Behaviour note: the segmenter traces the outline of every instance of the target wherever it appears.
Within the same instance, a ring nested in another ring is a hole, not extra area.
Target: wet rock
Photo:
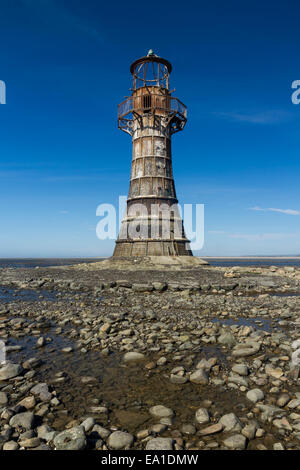
[[[243,386],[247,388],[248,388],[248,380],[243,377],[237,374],[230,374],[230,375],[228,378],[228,383],[234,383],[234,384]]]
[[[38,346],[36,347],[43,347],[46,343],[46,342],[44,337],[40,337],[37,341],[36,345]]]
[[[154,438],[148,441],[146,446],[146,450],[173,450],[173,439],[171,438],[163,438],[159,437],[161,438]]]
[[[160,434],[164,432],[167,428],[167,425],[163,424],[156,424],[151,427],[151,432],[155,434]]]
[[[141,353],[131,351],[133,352],[129,352],[124,355],[123,359],[125,363],[140,361],[141,361],[145,359],[145,355]]]
[[[239,450],[244,450],[246,447],[246,437],[240,434],[236,434],[236,435],[231,436],[223,440],[224,445],[230,449]]]
[[[199,435],[204,436],[208,435],[212,435],[221,432],[223,429],[223,424],[219,422],[206,428],[199,431]]]
[[[45,423],[37,428],[37,433],[39,438],[44,440],[48,442],[53,440],[55,436],[59,434],[59,432],[55,431],[47,425]]]
[[[8,450],[6,451],[12,450],[12,451],[20,449],[19,448],[19,444],[17,442],[13,441],[9,441],[5,443],[4,444],[2,450]]]
[[[34,421],[34,415],[33,413],[28,411],[29,412],[20,413],[15,415],[10,419],[9,423],[11,427],[16,428],[20,427],[28,430],[32,428]]]
[[[278,398],[277,403],[276,401],[277,406],[282,407],[283,407],[288,404],[288,403],[291,399],[289,395],[286,393],[282,393]]]
[[[170,378],[170,382],[174,384],[183,384],[187,382],[188,380],[188,378],[184,376],[182,376],[171,374]]]
[[[258,424],[255,422],[253,422],[248,424],[242,429],[242,433],[247,439],[251,440],[255,438],[257,429],[259,428]]]
[[[205,385],[208,384],[209,380],[208,376],[205,370],[203,369],[197,369],[195,372],[190,375],[190,382],[197,384]]]
[[[19,364],[10,363],[6,363],[0,370],[0,380],[7,380],[15,377],[21,374],[23,369],[22,368]]]
[[[168,287],[167,283],[161,282],[152,282],[152,284],[155,290],[161,292],[166,291]]]
[[[235,357],[245,357],[253,355],[257,353],[260,349],[260,344],[256,342],[248,342],[248,343],[236,345],[233,351],[232,352],[232,356]]]
[[[174,416],[174,414],[173,410],[162,405],[157,405],[152,407],[151,407],[149,411],[151,415],[155,417],[156,418],[170,418]]]
[[[184,424],[181,429],[183,434],[192,435],[194,435],[196,433],[196,429],[195,426],[194,426],[190,424]]]
[[[247,376],[249,374],[249,370],[247,365],[243,364],[236,364],[232,367],[232,371],[237,374],[243,376]]]
[[[272,405],[268,405],[257,403],[256,406],[257,409],[261,411],[260,419],[264,422],[268,421],[271,418],[276,414],[280,413],[281,415],[282,413],[282,409],[274,406]]]
[[[0,407],[5,406],[8,402],[8,397],[6,393],[4,392],[0,392]]]
[[[241,430],[242,429],[242,425],[238,417],[233,413],[228,413],[230,414],[223,415],[219,421],[220,424],[222,424],[225,432],[231,431],[233,432],[237,432]]]
[[[111,434],[110,435],[108,439],[108,444],[111,449],[118,450],[126,448],[130,448],[133,442],[134,438],[132,435],[126,432],[118,431],[116,431]]]
[[[46,402],[51,400],[52,396],[52,395],[49,391],[48,385],[45,383],[40,383],[36,385],[29,391],[35,396],[37,396],[39,397],[41,401]]]
[[[19,441],[19,445],[22,447],[27,448],[34,448],[38,447],[41,443],[40,439],[36,437],[31,437],[33,438],[30,438]]]
[[[53,440],[54,445],[57,450],[81,450],[85,449],[87,443],[83,426],[77,426],[59,433]]]
[[[23,368],[27,370],[28,369],[33,369],[41,365],[42,362],[41,359],[33,357],[27,360],[22,364]]]
[[[285,450],[285,448],[282,443],[278,442],[279,443],[274,443],[273,448],[273,450]]]
[[[200,424],[205,424],[209,422],[210,420],[209,413],[206,408],[199,408],[196,412],[195,417],[196,421]]]
[[[246,395],[249,400],[253,403],[257,403],[258,401],[262,401],[264,398],[264,394],[262,390],[258,389],[253,389],[249,391],[248,391]]]
[[[226,346],[230,348],[235,345],[237,341],[234,335],[229,332],[225,332],[219,336],[217,342],[218,340],[218,343]]]
[[[95,419],[91,417],[86,418],[81,424],[84,428],[86,433],[87,432],[88,432],[94,427],[95,423]]]
[[[92,428],[92,436],[97,436],[98,438],[107,439],[108,437],[111,433],[111,431],[97,424]]]
[[[32,396],[28,396],[21,400],[18,404],[23,407],[29,410],[35,407],[36,403],[36,401],[34,397]]]

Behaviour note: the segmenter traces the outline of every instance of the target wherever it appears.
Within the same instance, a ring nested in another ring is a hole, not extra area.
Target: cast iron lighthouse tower
[[[127,211],[123,220],[113,257],[170,256],[192,256],[189,241],[185,236],[182,219],[178,209],[172,167],[171,138],[174,133],[183,130],[187,120],[187,107],[171,94],[169,87],[169,78],[172,68],[170,62],[156,55],[150,50],[148,55],[137,60],[131,65],[130,70],[133,77],[132,95],[118,106],[118,127],[132,136],[133,150],[130,185],[127,203]]]

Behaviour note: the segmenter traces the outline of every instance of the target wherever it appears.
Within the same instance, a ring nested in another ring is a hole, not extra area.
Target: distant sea
[[[24,258],[2,258],[0,261],[0,268],[5,268],[9,267],[16,268],[30,268],[41,267],[60,266],[84,263],[90,263],[102,261],[107,258],[34,258],[30,259]],[[268,257],[232,258],[216,258],[208,257],[210,258],[203,257],[203,259],[207,260],[211,266],[231,267],[232,266],[259,266],[300,266],[300,257],[291,257],[283,258],[285,257],[272,258]]]

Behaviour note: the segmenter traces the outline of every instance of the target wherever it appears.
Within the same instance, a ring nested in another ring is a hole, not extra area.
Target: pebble
[[[209,412],[208,412],[206,408],[199,408],[196,412],[195,417],[196,421],[200,424],[205,424],[209,422],[210,420]]]
[[[159,437],[161,438],[154,438],[148,441],[146,446],[146,450],[173,450],[173,439],[171,438],[163,438]]]
[[[264,399],[264,394],[262,390],[258,389],[251,389],[253,390],[249,390],[246,395],[249,400],[254,403],[258,403],[256,402],[261,401]]]
[[[111,434],[110,435],[108,439],[108,444],[110,448],[114,450],[118,450],[126,448],[130,448],[134,440],[134,437],[130,434],[126,432],[118,431],[116,431]]]
[[[170,418],[174,416],[174,414],[173,410],[162,405],[157,405],[152,407],[151,407],[149,411],[151,415],[155,417],[156,418]]]
[[[224,445],[230,449],[239,450],[244,450],[246,447],[246,437],[240,434],[236,434],[234,435],[229,437],[224,440],[223,441]]]

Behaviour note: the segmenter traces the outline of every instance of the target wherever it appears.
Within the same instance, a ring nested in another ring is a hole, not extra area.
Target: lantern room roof
[[[150,49],[147,55],[136,60],[131,64],[130,69],[131,74],[134,74],[135,69],[137,65],[142,63],[145,62],[155,62],[160,63],[166,66],[170,74],[172,70],[172,66],[169,61],[158,56]]]

